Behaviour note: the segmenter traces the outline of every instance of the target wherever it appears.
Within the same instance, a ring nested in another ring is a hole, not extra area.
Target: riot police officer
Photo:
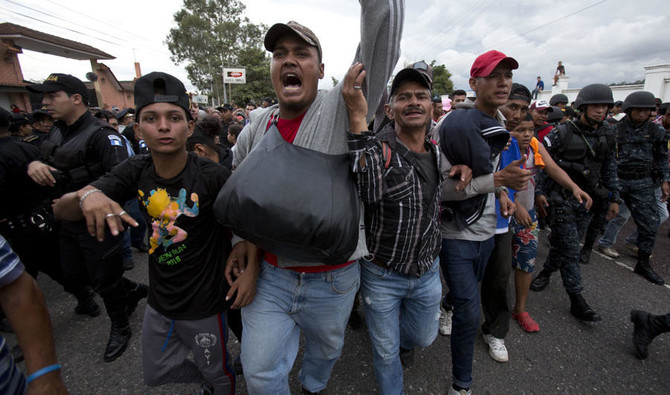
[[[34,84],[27,87],[29,91],[44,93],[43,104],[56,121],[41,147],[40,160],[35,160],[28,165],[28,175],[39,185],[51,187],[53,197],[59,197],[65,193],[77,190],[95,180],[127,157],[128,153],[121,137],[116,131],[90,113],[88,107],[88,90],[81,80],[66,74],[52,74],[41,84]],[[73,284],[84,284],[90,281],[95,291],[102,297],[112,324],[109,339],[103,358],[107,362],[113,361],[125,351],[130,335],[128,316],[137,306],[140,299],[146,297],[148,289],[145,285],[135,283],[123,277],[123,271],[121,254],[122,236],[109,234],[102,240],[97,240],[86,227],[84,219],[74,222],[62,222],[60,229],[60,240],[63,269],[66,276]]]
[[[654,190],[660,184],[662,193],[661,201],[665,203],[670,195],[668,156],[668,139],[665,131],[661,126],[649,121],[651,112],[656,109],[655,98],[651,92],[639,91],[626,96],[622,107],[626,115],[623,120],[614,126],[616,141],[618,174],[621,196],[629,208],[638,230],[638,259],[634,271],[652,283],[662,285],[665,281],[650,267],[650,256],[652,252],[659,223],[657,204]]]
[[[550,99],[549,104],[552,106],[556,106],[562,109],[566,107],[569,102],[568,97],[564,94],[554,94]]]
[[[64,287],[66,291],[74,294],[78,301],[74,312],[94,317],[100,314],[99,308],[90,293],[90,288],[85,286],[74,287],[65,279],[61,265],[57,232],[53,223],[49,221],[51,200],[44,188],[35,184],[26,173],[28,164],[39,157],[39,150],[34,146],[21,141],[17,141],[8,134],[8,121],[11,114],[0,107],[0,233],[9,243],[25,265],[27,271],[32,277],[37,278],[39,272],[44,272]]]
[[[580,118],[575,122],[570,121],[558,126],[545,137],[544,144],[551,156],[568,174],[575,183],[592,197],[599,197],[609,202],[607,217],[611,218],[616,215],[620,203],[616,165],[614,136],[610,128],[603,122],[609,108],[613,103],[612,93],[609,87],[601,84],[593,84],[584,87],[577,96],[575,104],[581,111]],[[531,289],[538,291],[544,289],[548,285],[551,273],[560,269],[564,286],[570,298],[572,315],[583,321],[598,321],[602,318],[586,302],[582,295],[583,289],[579,264],[579,243],[593,214],[572,197],[572,193],[551,180],[543,172],[537,176],[536,201],[541,212],[548,212],[551,229],[551,248],[543,269],[531,284]]]

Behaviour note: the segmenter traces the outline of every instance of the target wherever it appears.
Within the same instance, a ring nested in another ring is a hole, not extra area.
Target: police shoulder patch
[[[123,145],[123,144],[120,137],[115,135],[109,135],[107,136],[110,141],[110,145],[113,146],[117,146],[122,147]]]

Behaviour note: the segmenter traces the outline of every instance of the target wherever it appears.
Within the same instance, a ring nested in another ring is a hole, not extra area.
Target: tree
[[[450,79],[452,74],[448,71],[445,65],[436,65],[436,61],[434,60],[429,64],[433,69],[433,94],[440,95],[445,95],[450,94],[454,91],[453,83]]]
[[[269,76],[269,60],[263,47],[263,33],[268,27],[262,24],[256,25],[250,22],[248,18],[243,16],[245,6],[240,0],[185,0],[182,8],[173,15],[177,26],[171,29],[165,41],[172,55],[171,60],[177,64],[187,63],[185,67],[190,81],[204,93],[222,94],[222,66],[246,67],[247,71],[247,84],[233,86],[233,93],[238,102],[270,95],[272,88]]]

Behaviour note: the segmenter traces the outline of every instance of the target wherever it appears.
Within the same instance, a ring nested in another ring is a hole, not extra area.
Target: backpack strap
[[[382,156],[384,163],[384,168],[387,169],[389,168],[392,157],[392,153],[390,148],[388,144],[386,142],[382,142]]]

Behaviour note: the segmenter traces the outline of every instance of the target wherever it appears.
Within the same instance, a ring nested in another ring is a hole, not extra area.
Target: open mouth
[[[302,84],[301,80],[296,73],[285,73],[282,79],[282,82],[284,89],[289,90],[297,90],[301,88]]]

